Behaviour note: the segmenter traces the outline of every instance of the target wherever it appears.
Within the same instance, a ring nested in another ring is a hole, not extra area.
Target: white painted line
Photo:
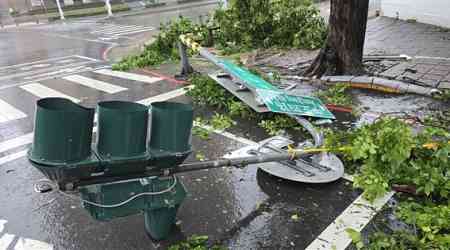
[[[122,25],[109,25],[105,27],[100,27],[100,28],[95,30],[89,33],[92,33],[90,34],[102,33],[106,31],[121,29],[131,27],[133,27],[134,26]],[[135,26],[135,27],[139,27],[140,26]]]
[[[159,102],[164,101],[181,96],[182,96],[187,92],[186,88],[180,88],[166,93],[162,94],[138,101],[138,103],[145,105],[147,105],[147,106],[154,102]],[[191,86],[187,87],[187,88],[191,88],[189,87]]]
[[[107,29],[98,32],[96,33],[105,34],[112,32],[120,32],[122,30],[139,29],[145,28],[146,27],[138,26],[125,26],[121,27],[115,27]]]
[[[18,64],[6,66],[0,67],[0,70],[7,69],[14,67],[18,67],[30,65],[38,63],[54,61],[58,61],[58,60],[70,58],[75,56],[73,55],[70,56],[57,57],[53,58],[45,59],[31,62]]]
[[[107,93],[112,94],[127,90],[127,88],[125,88],[108,83],[90,78],[79,75],[71,75],[69,76],[63,77],[63,79],[82,85],[102,91]]]
[[[77,37],[72,36],[68,35],[55,34],[47,33],[43,33],[43,35],[51,37],[55,37],[67,39],[83,41],[91,42],[96,43],[100,43],[114,46],[118,44],[113,42],[109,42],[98,40],[92,39],[88,39]]]
[[[116,77],[136,81],[148,83],[154,83],[162,80],[161,78],[146,76],[148,75],[143,75],[125,72],[119,71],[115,71],[108,69],[101,69],[93,72],[95,73]]]
[[[8,222],[6,220],[0,219],[0,233],[2,233],[4,229],[4,225]]]
[[[49,73],[45,73],[47,74],[39,75],[41,76],[45,75],[47,77],[44,77],[36,79],[8,85],[0,86],[0,90],[16,87],[32,83],[39,81],[43,81],[57,78],[60,75],[54,76]],[[79,69],[81,70],[76,70],[74,71],[67,69],[59,71],[62,75],[65,72],[70,72],[70,74],[77,74],[82,73],[88,71],[96,70],[106,68],[110,68],[110,66],[103,65],[105,66],[100,66],[93,69],[90,67],[81,67],[77,67],[74,69]],[[67,75],[69,73],[67,73],[63,75]]]
[[[103,60],[100,60],[93,58],[88,57],[79,55],[75,55],[75,57],[76,57],[87,60],[96,62],[100,62]]]
[[[38,83],[34,83],[22,86],[19,87],[30,93],[40,98],[46,98],[55,97],[66,98],[76,103],[80,102],[80,100],[76,98],[67,95]]]
[[[14,153],[8,155],[0,158],[0,166],[7,163],[21,158],[26,156],[27,154],[27,150],[22,150],[24,151],[21,151]]]
[[[71,69],[75,67],[80,66],[91,64],[94,63],[91,61],[81,61],[83,62],[79,62],[71,64],[56,66],[47,68],[32,70],[34,71],[28,71],[17,73],[13,73],[6,75],[0,76],[0,80],[6,79],[10,79],[16,77],[22,77],[37,74],[39,74],[51,72],[56,70],[65,69]]]
[[[27,115],[6,102],[0,99],[0,123],[10,121],[19,119],[27,117]]]
[[[9,246],[12,242],[14,240],[15,236],[10,234],[4,234],[0,239],[0,250],[7,250]]]
[[[33,133],[29,133],[24,135],[23,135],[7,141],[0,142],[0,153],[2,153],[15,148],[18,147],[31,143],[33,139]],[[0,222],[1,224],[1,220]]]
[[[119,30],[115,31],[111,31],[103,33],[101,34],[106,35],[113,35],[117,36],[126,34],[141,33],[139,32],[151,31],[154,29],[152,28],[147,28],[143,27],[141,28],[132,28]]]
[[[53,245],[40,241],[20,237],[15,245],[14,250],[51,250],[53,249]]]
[[[139,30],[127,32],[123,33],[115,34],[115,36],[120,36],[127,35],[131,34],[145,32],[154,30],[152,29],[142,29],[144,30]]]
[[[212,127],[207,125],[201,124],[194,122],[194,126],[202,128],[213,132],[217,134],[219,134],[227,138],[241,143],[247,145],[258,145],[258,143],[248,139],[241,137],[235,135],[225,131],[217,130],[213,129]]]
[[[24,77],[22,78],[25,80],[31,80],[39,78],[43,78],[51,76],[59,75],[64,74],[73,74],[78,72],[81,70],[87,71],[91,71],[92,69],[92,67],[87,66],[83,65],[83,66],[74,67],[66,68],[59,70],[48,72],[41,74]]]
[[[393,196],[395,192],[388,192],[385,196],[375,200],[373,204],[366,200],[361,195],[335,219],[335,221],[326,228],[305,250],[327,250],[332,249],[341,250],[345,250],[352,241],[346,231],[347,227],[357,231],[361,231],[383,207],[389,200]]]

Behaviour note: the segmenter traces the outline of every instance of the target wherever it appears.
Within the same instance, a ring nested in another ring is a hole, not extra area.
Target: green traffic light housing
[[[191,105],[178,103],[164,102],[155,103],[150,107],[131,102],[115,101],[100,102],[97,106],[97,126],[95,143],[92,139],[93,135],[95,110],[85,107],[63,98],[46,98],[38,101],[36,110],[34,140],[28,154],[31,163],[51,180],[57,182],[62,191],[72,184],[83,181],[94,181],[100,178],[111,178],[143,174],[151,169],[172,168],[178,166],[188,157],[191,152],[190,140],[193,123],[193,109]]]

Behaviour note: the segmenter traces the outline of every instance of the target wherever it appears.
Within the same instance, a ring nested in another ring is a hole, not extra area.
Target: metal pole
[[[61,7],[60,0],[56,0],[58,10],[60,15],[60,19],[63,20],[65,20],[64,14],[62,9]]]
[[[108,13],[108,17],[112,17],[113,16],[112,9],[110,2],[110,0],[105,0],[105,5]]]
[[[180,54],[181,64],[182,69],[180,75],[177,76],[180,78],[184,78],[188,75],[194,72],[194,71],[192,67],[189,63],[189,60],[187,52],[187,48],[185,44],[180,41],[178,41],[178,46]]]
[[[108,183],[126,180],[157,176],[170,176],[176,174],[211,169],[226,167],[246,166],[247,165],[271,162],[277,162],[289,160],[294,160],[306,155],[317,154],[324,152],[326,149],[312,149],[310,150],[296,150],[292,153],[267,154],[255,156],[234,158],[232,159],[220,159],[216,160],[183,164],[173,168],[161,169],[153,169],[151,168],[145,172],[128,175],[104,177],[98,176],[91,179],[87,179],[75,182],[60,188],[64,190],[72,190],[78,187],[96,184]]]

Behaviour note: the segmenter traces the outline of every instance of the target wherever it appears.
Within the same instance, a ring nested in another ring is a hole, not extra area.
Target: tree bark
[[[342,75],[346,74],[353,75],[360,75],[364,73],[364,68],[362,63],[364,43],[365,37],[368,14],[369,0],[331,0],[331,11],[329,19],[329,24],[328,35],[325,44],[311,65],[303,75],[309,76],[336,75]]]

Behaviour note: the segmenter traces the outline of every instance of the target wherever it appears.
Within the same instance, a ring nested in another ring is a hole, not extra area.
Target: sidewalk
[[[399,80],[409,79],[431,87],[445,89],[450,89],[450,31],[436,26],[420,23],[414,23],[383,17],[379,17],[374,19],[369,20],[367,29],[365,49],[365,54],[372,54],[395,55],[406,54],[414,59],[399,64],[389,69],[381,74],[382,76]]]

